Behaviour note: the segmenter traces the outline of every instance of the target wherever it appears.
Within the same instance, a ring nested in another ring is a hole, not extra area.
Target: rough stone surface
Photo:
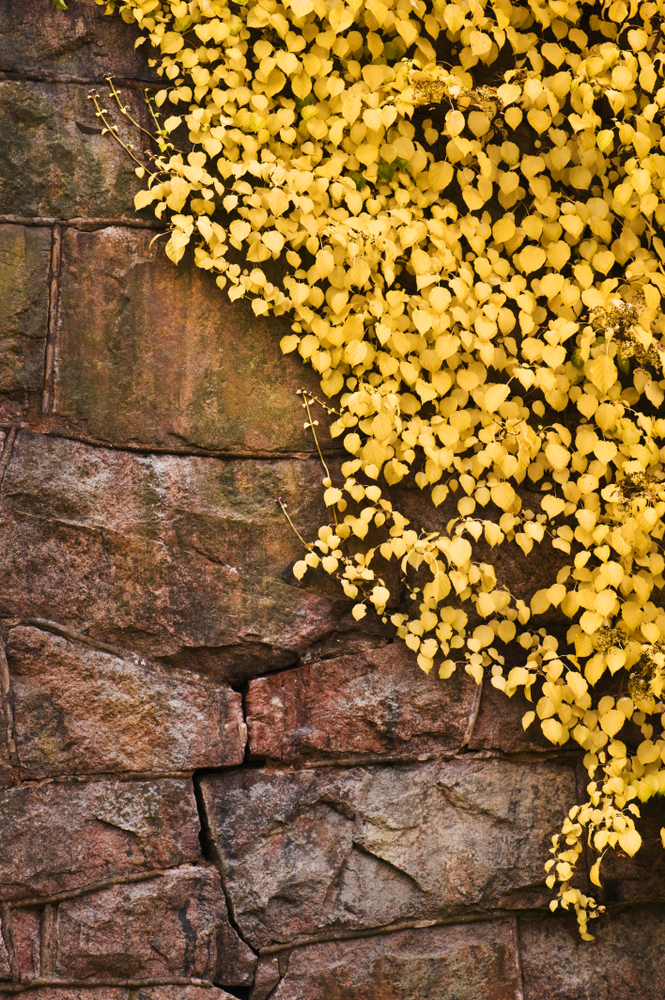
[[[534,751],[545,751],[552,752],[553,746],[545,737],[540,726],[540,722],[537,718],[525,732],[521,720],[527,711],[533,711],[539,695],[534,694],[532,703],[528,702],[520,688],[509,701],[505,694],[492,686],[488,676],[483,682],[478,713],[468,744],[470,750],[497,750],[507,753],[516,753]]]
[[[10,967],[9,956],[5,940],[5,935],[9,934],[3,918],[0,915],[0,980],[7,980],[12,978],[11,965]]]
[[[89,87],[72,83],[55,84],[3,79],[0,83],[0,126],[3,138],[3,156],[0,162],[0,202],[3,212],[19,217],[74,218],[134,218],[133,197],[142,184],[133,172],[134,164],[123,148],[107,134],[102,136],[102,122],[96,117],[93,103],[88,98]],[[140,135],[128,127],[118,112],[118,129],[123,139],[141,146]],[[135,115],[141,113],[138,93],[122,93]],[[111,107],[105,96],[105,107]]]
[[[0,997],[4,998],[17,997],[23,997],[27,1000],[130,1000],[130,994],[128,988],[106,987],[101,991],[94,987],[79,987],[61,986],[34,988],[25,993],[18,993],[13,990],[5,989],[0,984]],[[203,1000],[213,1000],[209,990],[205,990],[206,996],[199,998]],[[199,1000],[197,995],[191,1000]],[[168,1000],[171,1000],[171,995],[168,995]],[[220,1000],[224,997],[222,993]]]
[[[255,947],[325,932],[386,926],[407,919],[436,918],[494,907],[544,905],[547,901],[542,866],[551,833],[557,831],[576,790],[573,769],[544,763],[527,765],[468,759],[403,766],[338,769],[320,768],[293,773],[265,770],[208,775],[201,780],[202,795],[221,870],[241,933]]]
[[[27,982],[39,977],[41,973],[41,912],[37,909],[20,909],[11,910],[11,937],[20,979]]]
[[[246,735],[241,695],[228,689],[171,676],[165,670],[156,670],[139,658],[123,659],[35,628],[19,627],[9,633],[8,651],[14,702],[15,737],[20,765],[25,776],[42,777],[50,775],[122,771],[175,771],[242,763]]]
[[[449,750],[459,747],[468,728],[475,694],[475,683],[464,673],[443,683],[433,674],[425,676],[403,644],[397,643],[377,650],[321,661],[251,681],[246,702],[251,754],[279,760],[293,761],[321,756],[344,756],[355,753],[393,753],[416,754]]]
[[[159,242],[150,246],[154,233],[113,227],[89,233],[70,230],[64,236],[55,413],[97,439],[117,443],[132,442],[167,447],[174,452],[198,447],[214,451],[314,451],[312,432],[302,426],[306,418],[297,390],[305,387],[320,395],[319,379],[297,354],[282,356],[279,346],[280,337],[290,332],[289,318],[256,318],[248,300],[230,304],[211,277],[186,258],[176,269],[164,255]],[[323,447],[330,443],[324,419],[318,436]]]
[[[76,442],[22,432],[18,436],[4,482],[4,518],[0,526],[0,615],[49,618],[102,640],[149,655],[170,655],[186,647],[233,645],[246,641],[297,653],[332,630],[336,617],[334,599],[287,585],[281,575],[303,549],[274,500],[281,495],[305,535],[313,533],[326,519],[320,487],[320,467],[315,460],[236,461],[172,456],[138,455],[90,447]]]
[[[589,928],[596,939],[591,945],[582,941],[570,920],[548,918],[536,921],[524,920],[520,922],[519,936],[525,1000],[649,1000],[661,1000],[665,993],[665,905],[638,906],[616,913],[611,913],[591,924]]]
[[[183,779],[162,779],[147,781],[93,781],[86,783],[28,785],[0,792],[0,893],[3,898],[42,896],[80,888],[98,882],[194,861],[199,857],[198,818],[191,783]]]
[[[135,995],[135,1000],[234,1000],[233,996],[221,989],[213,987],[162,985],[155,987],[145,987],[139,988]]]
[[[0,0],[0,70],[32,76],[72,76],[102,81],[104,74],[110,71],[119,77],[133,77],[143,80],[158,79],[149,68],[144,48],[134,49],[137,30],[135,25],[127,25],[118,17],[104,17],[104,9],[86,0],[67,0],[68,11],[60,11],[38,0]]]
[[[13,393],[39,389],[43,380],[44,356],[48,317],[48,279],[52,236],[50,230],[12,225],[0,225],[0,393]],[[0,82],[0,107],[2,98],[2,86]]]
[[[271,1000],[445,1000],[521,1000],[519,977],[513,942],[513,928],[507,921],[419,929],[351,941],[331,942],[299,949],[291,955],[286,973],[271,996]],[[539,997],[543,1000],[549,995],[544,992]]]
[[[211,979],[216,967],[216,923],[225,906],[218,874],[212,869],[187,866],[156,879],[122,885],[62,902],[58,906],[56,975],[63,979],[112,978],[153,978],[186,977]]]

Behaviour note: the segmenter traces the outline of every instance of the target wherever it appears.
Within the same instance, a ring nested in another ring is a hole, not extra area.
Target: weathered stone
[[[43,379],[44,357],[48,316],[48,280],[52,234],[49,229],[0,224],[0,393],[13,393],[41,388]]]
[[[156,670],[139,658],[123,659],[35,628],[19,627],[10,631],[8,649],[14,704],[14,723],[18,757],[24,775],[35,778],[51,775],[122,771],[175,771],[242,763],[246,736],[241,695],[231,690],[169,675],[165,670]]]
[[[40,954],[41,948],[41,912],[36,909],[13,909],[11,913],[11,937],[19,975],[21,980],[26,982],[39,977],[41,970]]]
[[[78,84],[57,84],[12,80],[0,81],[0,126],[3,138],[3,156],[0,162],[0,201],[4,211],[18,217],[75,218],[134,218],[133,197],[142,185],[134,173],[134,162],[109,134],[102,135],[103,124],[95,115],[94,105],[88,98],[89,87]],[[135,142],[141,148],[140,133],[132,131],[118,113],[119,133],[125,141]],[[122,94],[135,115],[139,113],[139,95],[134,91]]]
[[[102,991],[97,987],[52,986],[31,988],[27,996],[30,1000],[130,1000],[130,993],[127,988],[119,987],[104,987]],[[18,993],[14,990],[4,989],[0,985],[0,997],[5,998],[26,996],[22,991]],[[205,990],[207,995],[200,1000],[213,1000],[209,990]],[[224,1000],[225,995],[221,994],[216,1000]],[[192,997],[192,1000],[199,1000],[199,997]]]
[[[196,860],[200,854],[198,838],[198,817],[191,782],[177,778],[146,781],[95,781],[80,783],[28,785],[0,792],[0,893],[3,898],[42,896],[79,888],[115,877],[170,867]]]
[[[234,1000],[233,996],[216,987],[163,985],[161,986],[139,988],[135,995],[135,1000]]]
[[[274,500],[281,495],[303,533],[310,536],[328,519],[322,501],[320,466],[315,460],[236,461],[172,456],[138,455],[91,447],[76,442],[22,432],[18,434],[4,482],[4,505],[0,531],[0,615],[55,620],[104,641],[153,656],[171,655],[186,647],[216,647],[246,640],[297,653],[332,630],[337,617],[333,598],[288,586],[280,575],[302,552],[302,546]]]
[[[580,940],[575,921],[570,917],[520,921],[519,936],[525,1000],[660,1000],[665,996],[665,906],[661,904],[635,907],[607,915],[589,924],[589,930],[597,939],[591,943]]]
[[[323,755],[336,756],[358,753],[401,753],[413,755],[452,749],[460,746],[469,723],[475,692],[475,683],[464,672],[443,683],[433,674],[425,675],[402,642],[378,650],[322,661],[251,681],[247,698],[247,718],[251,754],[286,761],[296,761]]]
[[[64,901],[58,907],[58,929],[56,975],[63,979],[114,978],[152,978],[185,977],[212,979],[217,960],[216,927],[225,903],[217,872],[208,868],[186,866],[156,879],[114,886],[108,889]]]
[[[121,18],[104,16],[105,8],[85,0],[67,0],[68,11],[59,11],[51,6],[20,0],[0,0],[0,70],[26,75],[70,75],[99,80],[109,71],[120,77],[134,77],[140,80],[159,79],[148,66],[145,48],[133,49],[138,34],[136,26],[124,23]]]
[[[306,415],[297,392],[302,386],[320,394],[319,379],[297,354],[282,356],[279,338],[291,331],[289,318],[256,318],[249,301],[238,301],[231,306],[212,278],[185,259],[176,269],[163,254],[163,240],[151,246],[152,232],[111,227],[91,233],[68,230],[63,239],[59,345],[56,361],[56,415],[78,426],[95,439],[117,443],[134,442],[165,447],[177,452],[195,447],[216,451],[314,451],[312,431],[303,427]],[[330,442],[324,418],[317,433],[323,446]]]
[[[319,768],[293,773],[242,770],[203,777],[201,787],[208,823],[239,930],[253,947],[291,941],[305,935],[392,925],[406,919],[433,919],[497,907],[545,905],[550,897],[542,882],[550,835],[557,831],[575,795],[574,769],[545,763],[523,765],[494,760],[458,759],[406,766],[351,768]]]
[[[0,914],[0,980],[7,980],[12,978],[12,973],[5,938],[9,936],[9,928],[4,924],[9,914],[5,914],[5,920]]]
[[[271,996],[271,1000],[403,1000],[407,998],[434,1000],[522,1000],[511,925],[500,921],[412,930],[360,939],[313,945],[292,951],[286,973]],[[545,990],[538,1000],[550,997]]]
[[[215,982],[226,987],[247,987],[253,984],[257,963],[257,956],[242,939],[230,922],[228,914],[228,909],[225,902],[223,911],[219,916],[217,926],[217,953],[218,959],[214,977]]]
[[[533,711],[538,697],[534,697],[533,703],[527,701],[520,688],[511,699],[491,685],[490,678],[486,677],[483,682],[483,686],[477,718],[468,745],[470,750],[493,749],[509,753],[513,753],[537,750],[555,752],[557,748],[548,741],[542,732],[540,722],[537,718],[525,732],[521,721],[526,711]]]

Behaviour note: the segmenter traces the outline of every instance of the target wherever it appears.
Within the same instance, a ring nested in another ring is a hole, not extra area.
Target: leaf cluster
[[[250,297],[255,315],[290,315],[293,331],[280,342],[284,353],[295,351],[320,374],[322,391],[340,402],[331,430],[349,452],[339,489],[326,475],[324,499],[334,516],[294,570],[298,577],[317,565],[339,579],[359,619],[370,605],[385,618],[391,597],[383,567],[399,564],[414,607],[390,617],[423,669],[447,678],[460,664],[479,684],[484,674],[510,697],[520,689],[535,706],[523,719],[525,728],[537,722],[552,744],[582,746],[590,776],[588,804],[572,808],[553,844],[547,884],[558,887],[557,905],[576,910],[583,938],[598,906],[575,885],[575,868],[585,844],[597,855],[591,878],[599,885],[602,856],[610,848],[633,855],[640,846],[638,803],[665,791],[665,701],[664,517],[665,353],[662,296],[665,290],[664,1],[644,2],[425,0],[127,0],[119,13],[137,24],[165,86],[154,97],[164,119],[146,188],[136,196],[136,209],[150,208],[171,227],[166,253],[176,265],[192,242],[197,266],[212,272],[231,300]],[[538,545],[569,557],[552,582],[525,603],[477,550],[504,544],[530,554]],[[408,476],[455,514],[436,532],[415,531],[389,499],[390,488]],[[541,625],[554,608],[571,622],[564,641]],[[619,738],[631,723],[643,737],[634,747]]]

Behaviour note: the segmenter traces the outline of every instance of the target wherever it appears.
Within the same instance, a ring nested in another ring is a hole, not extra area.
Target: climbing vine
[[[298,579],[315,566],[338,578],[359,620],[369,607],[393,623],[423,670],[447,678],[461,665],[479,684],[485,673],[509,698],[520,689],[535,706],[523,718],[524,729],[537,724],[554,745],[581,745],[589,777],[587,804],[571,808],[546,864],[548,885],[559,890],[551,905],[575,909],[582,936],[602,908],[575,885],[576,865],[586,844],[595,857],[590,880],[600,886],[605,851],[638,852],[640,805],[665,789],[665,632],[663,535],[665,531],[665,420],[658,415],[665,396],[662,295],[665,291],[665,2],[535,0],[130,0],[106,4],[136,25],[163,82],[150,104],[159,148],[136,171],[148,181],[135,203],[168,224],[167,256],[177,265],[191,242],[197,267],[210,271],[230,299],[250,298],[255,315],[290,315],[293,331],[280,342],[284,353],[296,351],[319,373],[332,433],[348,452],[339,486],[326,471],[323,496],[332,516],[293,570]],[[526,604],[497,575],[486,550],[500,546],[557,549],[561,568]],[[409,476],[453,512],[444,529],[422,532],[392,505],[389,488]],[[398,563],[409,589],[410,613],[390,613],[389,568]],[[569,621],[564,641],[540,625],[554,610]],[[314,397],[304,396],[308,424]],[[113,128],[97,97],[97,113]]]

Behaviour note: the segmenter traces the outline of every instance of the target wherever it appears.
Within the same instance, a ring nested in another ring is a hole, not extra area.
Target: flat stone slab
[[[574,771],[570,767],[545,763],[517,764],[506,761],[468,758],[411,765],[312,769],[286,773],[273,770],[237,771],[205,776],[200,780],[204,806],[219,865],[241,933],[254,948],[290,942],[306,936],[390,926],[411,919],[434,919],[495,908],[544,906],[550,901],[543,870],[552,834],[557,831],[576,794]]]
[[[0,394],[16,394],[40,389],[43,383],[44,359],[48,322],[48,287],[52,234],[49,229],[14,225],[0,225]],[[0,81],[0,101],[3,85]]]
[[[514,950],[512,926],[507,922],[498,921],[412,930],[354,940],[323,943],[298,949],[291,953],[287,970],[276,989],[270,994],[271,1000],[403,1000],[407,998],[434,1000],[521,1000],[518,966]],[[550,994],[541,993],[541,1000]]]
[[[128,25],[118,16],[104,16],[105,7],[82,0],[67,0],[67,12],[24,0],[0,0],[0,70],[26,75],[63,75],[83,76],[102,81],[105,73],[111,71],[117,76],[149,80],[158,78],[148,65],[144,46],[135,50],[134,43],[138,35],[136,25]]]
[[[474,681],[462,671],[446,681],[439,680],[434,672],[427,677],[418,667],[415,658],[400,641],[383,648],[317,662],[250,681],[246,704],[251,754],[291,762],[324,756],[397,753],[413,755],[431,752],[451,751],[460,746],[469,727],[476,689]]]
[[[9,633],[8,652],[13,691],[15,738],[23,777],[126,771],[178,771],[242,763],[246,736],[241,695],[229,689],[173,676],[163,669],[159,671],[140,658],[121,658],[68,640],[60,636],[32,627],[17,627]]]
[[[101,781],[35,784],[0,791],[0,898],[11,899],[47,896],[76,889],[115,878],[168,868],[198,860],[201,854],[198,838],[199,820],[191,781],[182,778],[136,781]]]
[[[0,201],[4,213],[18,217],[135,219],[133,196],[144,185],[134,174],[135,162],[109,134],[102,135],[103,124],[96,116],[93,102],[87,98],[91,87],[78,83],[45,83],[21,80],[1,80],[0,85],[0,127],[3,138],[3,155],[0,164]],[[144,144],[140,133],[126,122],[120,113],[114,114],[107,92],[103,97],[103,106],[109,110],[123,140],[134,143],[139,154]],[[134,116],[141,120],[141,98],[138,92],[123,91],[122,98],[129,106]],[[54,13],[49,10],[47,17],[42,9],[42,21],[51,21]]]
[[[154,232],[112,227],[89,233],[70,229],[64,234],[60,291],[60,325],[56,363],[55,415],[101,441],[168,447],[173,453],[196,447],[225,452],[314,452],[315,446],[297,390],[304,387],[321,397],[318,375],[296,354],[282,355],[278,341],[291,331],[289,317],[256,318],[248,299],[230,304],[226,292],[219,289],[211,275],[199,270],[187,256],[177,268],[163,254],[163,239],[152,244]],[[323,447],[330,445],[327,416],[315,406],[319,440]]]
[[[78,980],[92,978],[153,978],[187,977],[212,980],[217,964],[217,926],[226,909],[218,872],[207,868],[186,866],[155,879],[120,885],[65,901],[58,905],[57,922],[57,955],[53,971],[58,978]]]
[[[55,621],[110,644],[151,656],[167,656],[189,648],[237,646],[247,643],[265,651],[254,672],[261,673],[274,657],[281,666],[285,649],[294,658],[311,643],[332,631],[338,619],[334,598],[286,584],[283,574],[304,549],[275,501],[281,496],[304,535],[312,535],[328,519],[322,502],[321,471],[318,461],[294,460],[254,461],[137,454],[92,447],[74,441],[20,432],[4,480],[4,503],[0,528],[0,614],[4,616]]]
[[[519,937],[525,1000],[618,1000],[661,1000],[665,993],[665,906],[661,903],[653,905],[643,904],[610,914],[589,923],[589,932],[596,937],[593,943],[581,941],[572,918],[520,920]]]

